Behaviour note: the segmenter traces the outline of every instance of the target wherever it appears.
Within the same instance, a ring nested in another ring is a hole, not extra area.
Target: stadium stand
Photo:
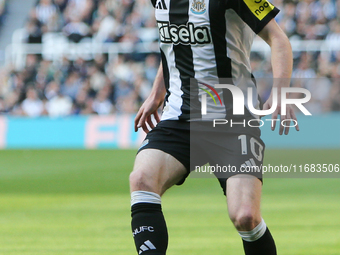
[[[159,55],[136,50],[137,45],[157,41],[158,36],[152,8],[149,0],[53,0],[39,0],[31,11],[25,27],[15,32],[13,38],[14,42],[27,43],[34,47],[42,47],[41,54],[32,53],[25,56],[25,63],[21,66],[9,65],[0,72],[0,112],[4,114],[33,116],[34,117],[43,115],[60,116],[88,114],[135,113],[139,105],[148,95],[159,64]],[[330,45],[340,43],[340,2],[332,0],[318,0],[290,1],[276,0],[272,2],[281,10],[277,20],[281,27],[289,36],[291,41],[323,40]],[[308,82],[298,82],[293,85],[305,87],[311,91],[313,98],[308,107],[312,113],[319,113],[340,110],[340,51],[316,51],[294,52],[294,78],[314,78]],[[270,76],[270,64],[265,54],[256,51],[252,56],[252,66],[255,77],[261,78]],[[122,47],[112,55],[107,53],[111,50],[104,51],[98,50],[97,54],[86,54],[86,45],[94,51],[93,47],[111,45],[117,43]],[[76,54],[59,54],[59,52],[72,51],[74,45],[82,45],[81,50],[85,53],[80,56]],[[268,84],[261,89],[261,96],[266,99],[270,88]],[[0,0],[0,16],[2,4],[5,0]]]

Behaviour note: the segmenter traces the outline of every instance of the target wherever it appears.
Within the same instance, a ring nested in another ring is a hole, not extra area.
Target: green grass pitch
[[[97,254],[128,255],[136,254],[133,243],[130,227],[130,214],[128,176],[133,164],[135,150],[99,150],[95,151],[73,150],[21,151],[20,150],[0,151],[0,254],[26,255],[79,254],[93,255]],[[265,179],[263,188],[262,213],[276,240],[279,255],[335,255],[340,253],[340,179]],[[206,179],[188,178],[184,186],[174,187],[163,196],[163,207],[170,233],[169,255],[196,255],[219,254],[238,255],[243,254],[241,241],[228,218],[225,199],[215,179]],[[307,163],[340,163],[340,150],[267,150],[265,162],[273,164],[284,163],[302,164]]]

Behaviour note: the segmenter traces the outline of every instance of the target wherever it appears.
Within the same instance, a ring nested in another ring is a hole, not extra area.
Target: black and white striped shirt
[[[190,114],[195,112],[200,114],[201,110],[200,96],[216,84],[219,84],[222,78],[228,78],[232,84],[244,91],[251,85],[256,92],[255,83],[252,79],[250,64],[250,50],[255,34],[260,32],[269,21],[280,11],[266,0],[151,0],[154,7],[160,35],[160,44],[164,77],[167,90],[162,120],[190,120]],[[213,99],[208,96],[207,104],[208,112],[216,113],[215,117],[225,117],[232,112],[232,98],[230,92],[225,89],[215,89],[219,96],[212,94],[218,103],[214,103]],[[256,94],[253,107],[258,108],[260,103]],[[249,82],[244,82],[243,78],[247,78]]]

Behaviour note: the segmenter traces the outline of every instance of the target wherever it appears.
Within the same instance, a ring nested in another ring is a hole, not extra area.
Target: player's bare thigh
[[[172,156],[162,151],[155,149],[145,149],[138,153],[136,157],[133,171],[130,175],[130,190],[131,192],[139,190],[148,191],[156,193],[162,195],[166,190],[180,181],[186,174],[186,170],[182,163]]]
[[[247,231],[251,230],[261,222],[261,217],[260,206],[261,200],[262,182],[257,178],[253,176],[249,175],[235,175],[227,180],[227,200],[229,215],[236,228],[240,231]]]

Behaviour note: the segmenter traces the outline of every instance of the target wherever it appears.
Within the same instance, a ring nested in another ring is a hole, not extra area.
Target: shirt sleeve
[[[272,5],[269,1],[265,0],[227,0],[227,8],[232,8],[252,30],[257,34],[279,13],[279,9]]]

